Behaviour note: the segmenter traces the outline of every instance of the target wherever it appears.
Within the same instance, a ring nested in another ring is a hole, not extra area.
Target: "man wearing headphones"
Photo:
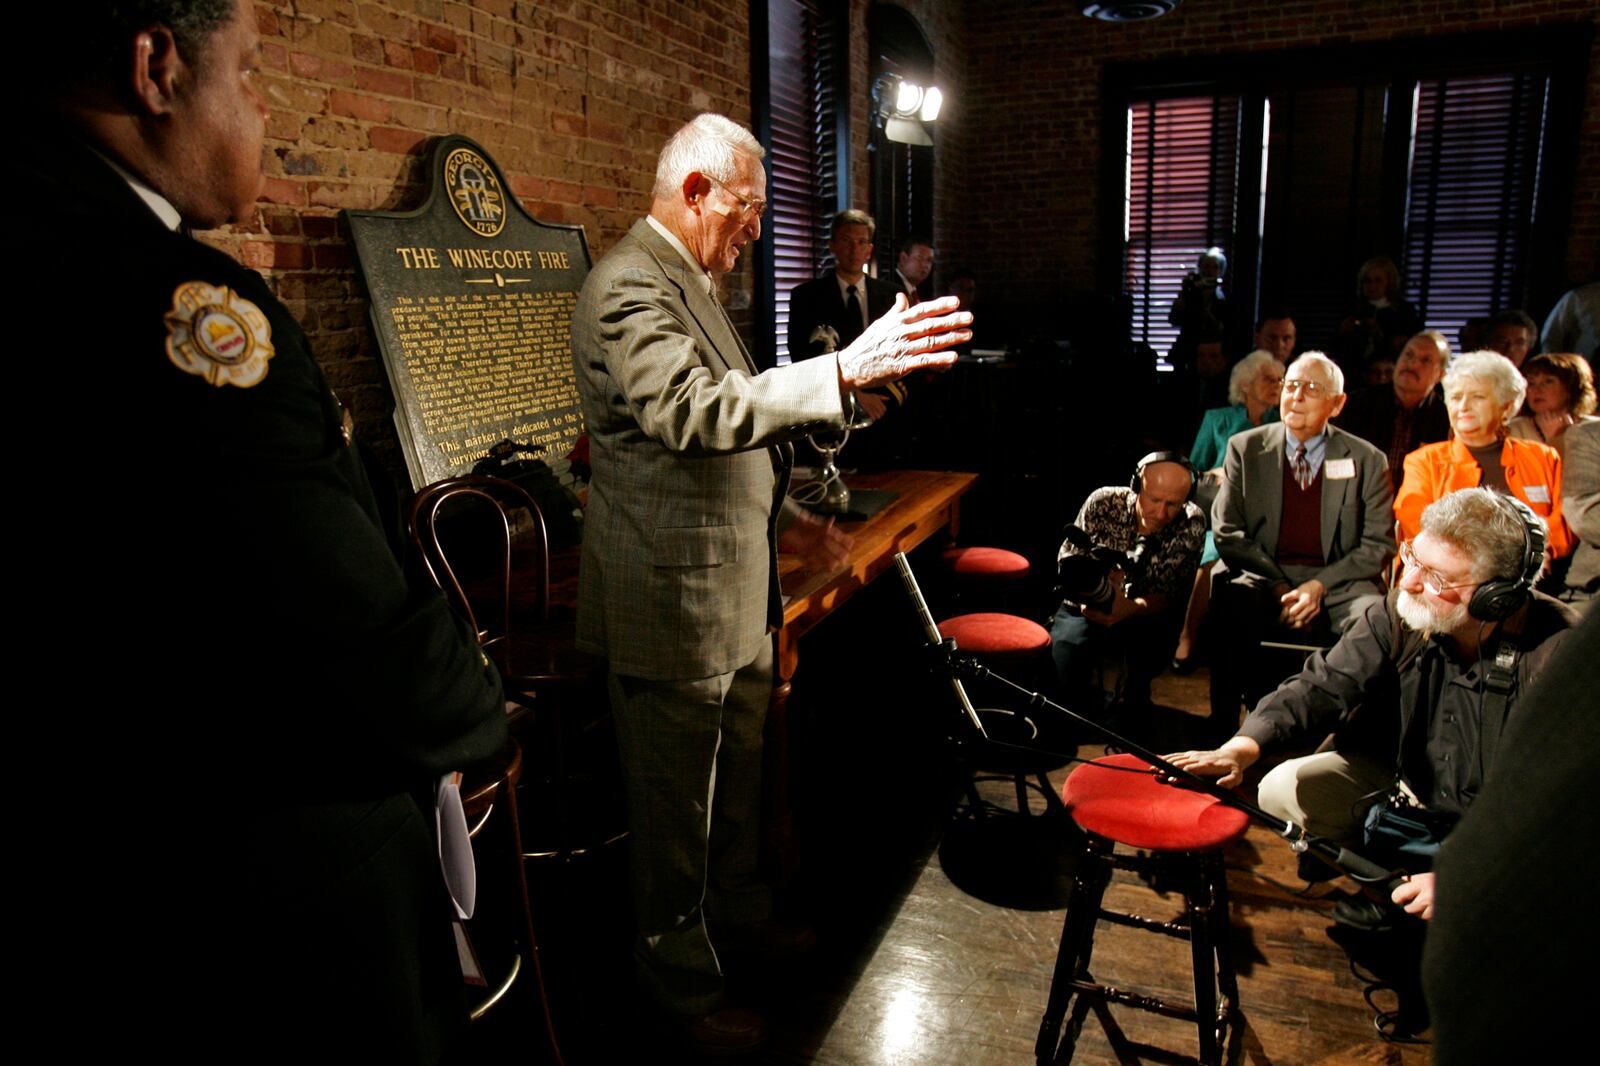
[[[1063,599],[1052,626],[1052,653],[1067,701],[1081,713],[1097,714],[1105,708],[1106,697],[1088,683],[1092,667],[1112,638],[1127,654],[1122,701],[1130,706],[1148,705],[1150,683],[1171,656],[1208,527],[1203,511],[1191,500],[1196,475],[1184,454],[1162,450],[1141,458],[1129,487],[1111,486],[1096,490],[1086,499],[1057,556]]]
[[[1428,870],[1430,854],[1474,800],[1493,764],[1502,728],[1579,616],[1570,607],[1531,589],[1541,568],[1545,538],[1544,523],[1519,501],[1484,488],[1457,490],[1424,510],[1420,534],[1402,547],[1403,578],[1385,600],[1370,605],[1330,650],[1313,654],[1302,671],[1256,705],[1235,736],[1215,750],[1183,752],[1170,758],[1181,767],[1234,786],[1267,749],[1311,740],[1334,728],[1333,749],[1283,762],[1261,778],[1259,806],[1322,837],[1353,844],[1379,862],[1411,872],[1388,901],[1347,899],[1334,909],[1335,920],[1360,928],[1379,929],[1394,921],[1396,907],[1426,920],[1433,914],[1433,875]],[[1384,801],[1426,828],[1418,839],[1386,854],[1383,847],[1396,839],[1368,809]]]

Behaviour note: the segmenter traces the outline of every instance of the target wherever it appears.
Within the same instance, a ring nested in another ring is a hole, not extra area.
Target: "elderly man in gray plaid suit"
[[[855,391],[954,361],[941,350],[966,341],[970,319],[951,298],[908,309],[905,299],[842,352],[758,373],[716,296],[716,279],[733,268],[744,245],[760,236],[766,182],[760,145],[746,129],[718,115],[702,114],[677,132],[660,153],[651,210],[591,271],[574,312],[572,346],[594,466],[579,581],[579,646],[605,656],[628,793],[638,968],[643,986],[693,1043],[706,1050],[739,1051],[760,1045],[765,1027],[753,1012],[724,1006],[721,970],[706,927],[707,913],[721,927],[747,928],[770,920],[770,900],[756,872],[762,728],[772,685],[772,632],[781,623],[776,548],[839,559],[848,544],[842,535],[785,500],[793,439],[820,428],[846,425],[853,413]]]

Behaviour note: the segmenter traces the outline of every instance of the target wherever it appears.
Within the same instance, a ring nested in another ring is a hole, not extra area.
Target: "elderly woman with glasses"
[[[1563,558],[1573,550],[1573,539],[1562,512],[1561,459],[1556,450],[1540,442],[1518,439],[1507,434],[1508,423],[1523,404],[1527,383],[1510,360],[1494,352],[1478,351],[1463,355],[1452,362],[1442,381],[1454,439],[1422,447],[1405,456],[1405,477],[1393,504],[1403,540],[1411,540],[1420,530],[1422,512],[1427,505],[1458,489],[1482,486],[1518,497],[1544,519],[1548,527],[1548,552],[1551,558]]]

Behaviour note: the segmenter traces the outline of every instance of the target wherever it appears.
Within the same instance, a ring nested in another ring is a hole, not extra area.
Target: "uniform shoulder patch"
[[[170,362],[187,373],[198,375],[219,388],[227,384],[247,389],[264,380],[273,351],[268,320],[256,305],[227,287],[192,280],[179,285],[174,292],[172,310],[165,315],[168,332],[166,347]]]

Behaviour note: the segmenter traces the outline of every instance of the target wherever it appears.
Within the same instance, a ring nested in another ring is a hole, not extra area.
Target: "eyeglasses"
[[[752,200],[741,196],[710,175],[704,175],[709,182],[721,189],[739,204],[741,220],[747,222],[753,219],[758,219],[762,217],[768,206],[767,200]]]
[[[1410,542],[1400,545],[1399,556],[1405,570],[1417,570],[1425,589],[1436,596],[1450,590],[1478,585],[1479,582],[1472,581],[1448,584],[1444,580],[1437,572],[1422,566],[1415,557]]]
[[[1330,386],[1321,383],[1302,379],[1291,379],[1283,381],[1283,389],[1285,393],[1294,393],[1298,391],[1302,391],[1311,398],[1316,398],[1330,392]]]

